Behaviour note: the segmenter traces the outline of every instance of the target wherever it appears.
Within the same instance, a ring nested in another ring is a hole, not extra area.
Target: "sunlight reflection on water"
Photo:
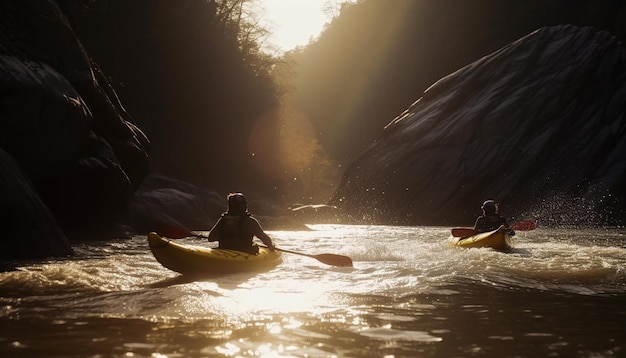
[[[149,253],[144,236],[128,241],[87,245],[79,249],[79,258],[23,266],[19,271],[0,274],[0,328],[0,343],[0,356],[14,356],[18,346],[26,356],[47,356],[30,352],[44,352],[52,356],[176,357],[233,356],[365,357],[376,356],[425,356],[442,357],[472,355],[505,356],[514,352],[521,356],[590,356],[598,352],[623,352],[625,348],[619,339],[626,334],[626,252],[618,232],[538,230],[516,235],[514,252],[507,254],[485,249],[459,249],[448,246],[449,228],[312,225],[313,231],[301,232],[279,231],[270,233],[279,247],[309,254],[330,253],[351,256],[354,268],[327,266],[309,257],[285,254],[283,263],[270,271],[252,274],[237,274],[205,279],[189,279],[161,267]],[[209,245],[204,241],[189,238],[180,242]],[[71,346],[90,347],[78,353]]]

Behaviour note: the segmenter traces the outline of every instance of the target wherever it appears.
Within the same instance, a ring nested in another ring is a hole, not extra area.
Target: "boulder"
[[[129,211],[130,225],[140,233],[144,234],[151,231],[161,231],[160,234],[165,235],[177,228],[182,228],[188,230],[208,230],[225,209],[225,197],[216,193],[198,187],[180,180],[159,175],[153,174],[147,177],[142,185],[132,198],[129,205]]]
[[[324,204],[294,204],[290,209],[290,216],[300,221],[313,224],[322,223],[339,223],[338,212],[337,208],[338,207]]]
[[[555,26],[540,29],[443,78],[427,89],[419,99],[386,126],[382,134],[347,170],[330,204],[336,205],[351,221],[396,224],[441,225],[472,225],[484,199],[494,199],[500,203],[501,211],[512,220],[534,218],[543,225],[616,225],[625,223],[626,195],[626,56],[622,44],[609,33],[589,27]]]
[[[42,202],[37,194],[33,189],[28,179],[23,173],[17,162],[6,152],[0,149],[0,206],[0,225],[2,229],[3,247],[0,251],[0,262],[5,260],[43,258],[51,256],[64,256],[72,254],[72,249],[66,237],[59,228],[53,215]]]
[[[180,236],[189,231],[209,231],[227,207],[226,195],[204,189],[180,180],[152,173],[144,181],[142,185],[132,198],[129,205],[129,225],[136,229],[137,233],[144,234],[151,231],[156,231],[163,235]],[[246,194],[250,210],[260,221],[264,230],[311,230],[302,221],[289,217],[290,211],[273,206],[262,197],[251,194]]]

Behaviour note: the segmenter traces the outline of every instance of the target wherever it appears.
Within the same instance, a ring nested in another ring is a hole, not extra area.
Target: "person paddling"
[[[511,236],[515,235],[515,231],[510,228],[505,218],[498,214],[498,206],[494,200],[486,200],[481,207],[482,211],[482,215],[478,217],[474,225],[474,229],[477,233],[484,232],[492,231],[497,229],[501,226],[504,225],[507,230],[508,234]]]
[[[245,196],[241,193],[230,193],[227,197],[227,210],[218,220],[209,233],[208,238],[209,242],[218,241],[220,249],[227,249],[241,251],[256,255],[259,251],[259,247],[253,244],[253,239],[256,235],[270,250],[274,251],[275,249],[271,238],[265,233],[257,219],[252,216],[248,211],[247,201]]]

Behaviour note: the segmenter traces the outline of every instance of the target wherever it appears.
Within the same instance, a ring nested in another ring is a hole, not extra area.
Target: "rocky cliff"
[[[65,14],[54,1],[23,0],[0,2],[0,147],[3,151],[0,157],[2,202],[2,240],[10,243],[11,250],[3,250],[0,259],[44,257],[72,252],[65,237],[80,231],[82,239],[88,238],[107,226],[120,213],[125,211],[128,201],[149,170],[148,140],[119,102],[104,76],[89,57],[76,37]]]
[[[471,225],[483,200],[491,198],[499,202],[503,213],[513,220],[531,217],[546,225],[623,224],[626,205],[626,61],[624,48],[611,34],[588,27],[559,26],[540,29],[438,81],[404,112],[389,123],[380,136],[349,168],[330,203],[341,208],[352,221],[402,224]]]

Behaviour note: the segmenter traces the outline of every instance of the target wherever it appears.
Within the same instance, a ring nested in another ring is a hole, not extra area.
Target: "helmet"
[[[487,200],[482,204],[481,208],[485,213],[486,214],[495,214],[497,211],[497,206],[494,200]]]
[[[237,192],[238,193],[231,193],[227,196],[228,206],[228,213],[235,215],[242,215],[247,213],[247,201],[245,196],[241,193]]]

